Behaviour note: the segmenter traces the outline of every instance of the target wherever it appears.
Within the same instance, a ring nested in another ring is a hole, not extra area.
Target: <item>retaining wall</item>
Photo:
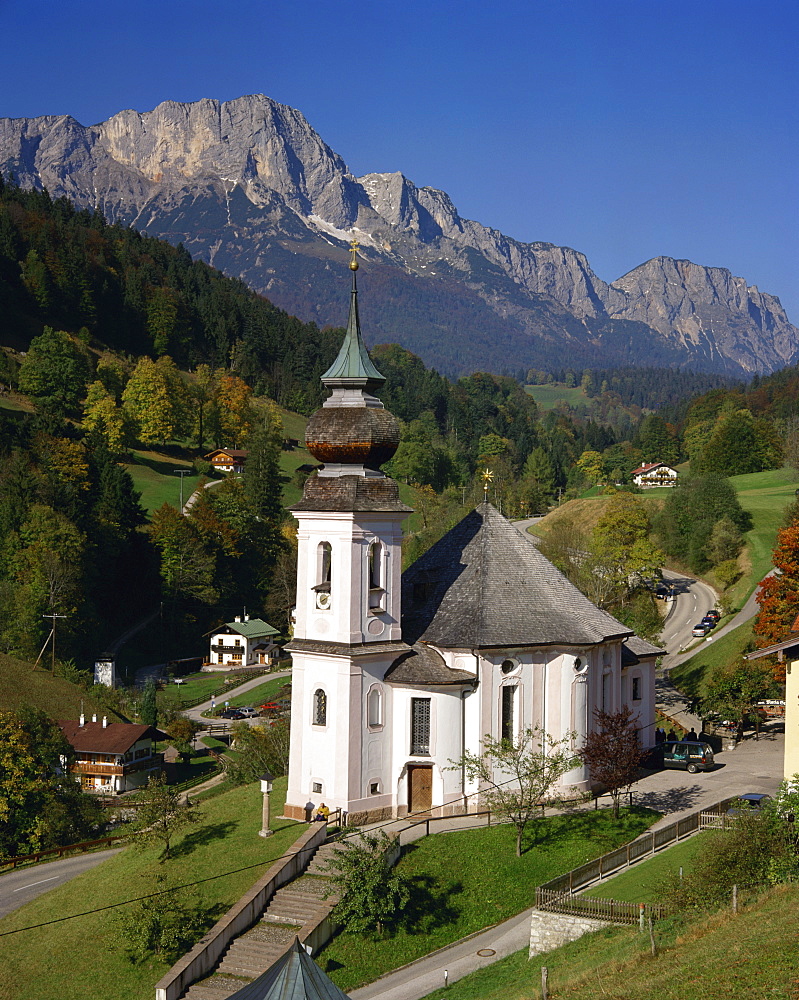
[[[529,958],[552,950],[577,939],[587,933],[596,931],[613,925],[607,922],[591,918],[534,910],[531,919]]]

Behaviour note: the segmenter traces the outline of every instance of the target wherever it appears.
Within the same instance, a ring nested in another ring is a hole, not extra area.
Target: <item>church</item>
[[[417,813],[454,814],[479,809],[479,790],[454,763],[468,750],[478,754],[483,735],[511,739],[529,727],[539,726],[556,740],[574,732],[575,750],[593,726],[596,708],[614,712],[629,705],[644,747],[654,743],[655,660],[660,651],[591,602],[539,553],[536,545],[487,502],[481,503],[403,574],[401,570],[402,523],[412,510],[400,501],[398,484],[379,470],[399,446],[399,424],[375,395],[385,381],[369,357],[360,332],[356,284],[357,258],[353,247],[349,320],[342,349],[322,380],[331,395],[307,423],[306,446],[324,466],[306,481],[302,500],[291,508],[299,524],[295,634],[287,647],[293,658],[291,741],[286,816],[304,820],[320,802],[347,815],[349,823],[360,824]],[[563,790],[585,791],[591,784],[582,764],[562,777]]]

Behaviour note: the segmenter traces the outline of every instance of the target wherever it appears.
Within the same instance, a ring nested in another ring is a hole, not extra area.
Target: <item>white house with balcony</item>
[[[234,621],[224,624],[211,634],[209,661],[202,669],[207,670],[227,670],[235,667],[265,665],[270,665],[276,657],[279,649],[274,639],[279,635],[278,630],[259,618],[250,618],[247,614],[235,617]]]
[[[148,725],[116,722],[109,723],[105,715],[99,723],[95,714],[89,722],[82,714],[79,719],[59,721],[58,725],[73,748],[75,756],[69,769],[85,792],[114,794],[141,787],[146,784],[150,776],[161,774],[164,755],[155,751],[155,741],[168,739],[168,735]]]
[[[678,471],[662,463],[656,462],[654,463],[647,463],[632,471],[633,482],[640,488],[675,487],[678,482]]]

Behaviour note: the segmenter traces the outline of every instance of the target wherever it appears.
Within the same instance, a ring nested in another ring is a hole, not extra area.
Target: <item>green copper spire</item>
[[[349,265],[352,272],[352,283],[347,331],[342,346],[336,359],[320,380],[327,386],[332,387],[355,388],[362,387],[371,392],[376,390],[385,382],[385,378],[376,368],[369,357],[361,335],[357,301],[356,273],[358,266],[356,254],[358,246],[357,241],[352,241],[350,247],[352,256]]]

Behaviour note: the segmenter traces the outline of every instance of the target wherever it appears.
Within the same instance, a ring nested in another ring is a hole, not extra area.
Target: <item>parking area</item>
[[[781,723],[768,723],[757,741],[752,735],[731,750],[716,753],[716,768],[709,772],[692,774],[679,770],[665,770],[653,772],[636,783],[634,801],[667,814],[653,829],[727,797],[749,792],[760,792],[774,795],[782,779],[784,737]]]

